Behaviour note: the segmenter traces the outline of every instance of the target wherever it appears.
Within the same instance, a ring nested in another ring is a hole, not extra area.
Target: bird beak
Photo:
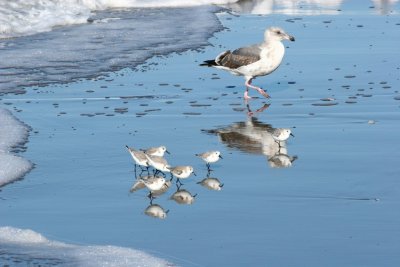
[[[295,38],[293,36],[286,34],[285,38],[288,40],[293,41],[295,41]]]
[[[291,133],[290,134],[292,137],[296,137]]]
[[[219,154],[219,158],[223,159],[224,158],[220,155]]]
[[[168,150],[164,151],[168,154],[170,154],[170,152]]]
[[[194,176],[197,176],[195,172],[192,172]]]

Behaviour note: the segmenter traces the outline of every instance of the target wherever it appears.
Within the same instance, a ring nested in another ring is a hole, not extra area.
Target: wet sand
[[[182,266],[398,266],[400,216],[395,212],[399,204],[399,106],[399,15],[377,16],[364,11],[359,14],[346,13],[336,16],[243,16],[219,15],[226,29],[210,39],[212,45],[201,51],[192,51],[151,59],[135,71],[125,69],[101,78],[67,84],[25,89],[27,94],[3,97],[1,101],[21,120],[30,125],[32,129],[24,156],[35,163],[35,169],[22,180],[4,187],[1,192],[0,214],[4,214],[1,224],[32,229],[52,239],[82,245],[90,244],[124,246],[143,250]],[[256,98],[245,104],[242,98],[244,87],[243,79],[215,69],[198,67],[199,63],[214,56],[221,51],[260,41],[265,27],[272,24],[281,26],[296,38],[296,43],[289,43],[283,64],[270,76],[256,79],[254,83],[268,90],[271,99]],[[135,180],[134,165],[124,145],[140,148],[165,145],[172,154],[165,156],[172,165],[192,165],[197,175],[183,181],[183,188],[196,197],[191,205],[179,204],[168,198],[177,190],[174,181],[168,192],[152,201],[168,211],[166,219],[152,218],[143,213],[150,203],[145,189],[130,194],[129,190]],[[221,151],[223,159],[212,165],[212,171],[208,176],[205,164],[193,154],[213,149]],[[279,149],[268,132],[274,128],[291,128],[294,135]],[[217,178],[223,185],[220,190],[211,190],[197,183],[208,177]]]

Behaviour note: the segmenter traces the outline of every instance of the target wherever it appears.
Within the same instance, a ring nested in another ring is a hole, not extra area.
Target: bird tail
[[[198,65],[200,66],[206,66],[210,67],[217,66],[217,64],[215,60],[207,60],[202,63]]]

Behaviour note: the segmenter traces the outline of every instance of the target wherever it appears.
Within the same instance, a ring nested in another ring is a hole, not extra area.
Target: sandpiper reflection
[[[199,182],[196,183],[199,184],[208,189],[218,191],[222,190],[222,188],[224,185],[218,178],[208,177],[205,178]]]
[[[163,207],[158,204],[154,204],[151,202],[150,201],[150,205],[145,209],[144,214],[148,215],[148,216],[161,219],[165,219],[166,218],[169,211],[170,210],[165,210]]]
[[[177,186],[177,189],[170,198],[171,199],[175,201],[176,203],[181,204],[186,204],[188,205],[193,204],[197,195],[198,194],[191,194],[188,190],[184,189],[179,186]]]
[[[297,156],[289,156],[287,146],[288,137],[286,135],[290,136],[291,132],[286,128],[274,128],[272,125],[261,122],[255,117],[249,117],[247,121],[234,123],[226,127],[223,127],[212,130],[206,130],[207,133],[217,135],[220,141],[228,147],[232,149],[236,149],[249,154],[258,154],[266,156],[269,166],[274,168],[279,167],[290,167]],[[277,132],[285,132],[285,138],[277,138]]]

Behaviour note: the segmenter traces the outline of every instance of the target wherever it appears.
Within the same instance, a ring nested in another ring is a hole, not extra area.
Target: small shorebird
[[[272,136],[276,143],[278,143],[279,147],[281,147],[281,145],[280,145],[282,141],[285,141],[291,136],[295,137],[294,136],[291,132],[291,130],[287,128],[276,128],[271,132]]]
[[[192,173],[196,176],[196,175],[192,166],[177,166],[173,167],[169,167],[169,169],[172,175],[173,175],[177,178],[177,182],[179,182],[179,184],[183,184],[180,181],[180,179],[185,179],[189,177]]]
[[[158,176],[146,176],[138,179],[143,182],[146,187],[151,191],[158,191],[164,187],[165,185],[166,187],[166,182],[165,178]]]
[[[152,166],[155,170],[156,168],[156,172],[155,175],[158,172],[164,173],[162,174],[165,175],[165,172],[170,172],[169,168],[171,167],[168,163],[163,157],[159,156],[152,156],[145,154],[146,157],[150,166]]]
[[[145,150],[143,150],[143,152],[150,156],[158,156],[163,157],[164,155],[164,153],[170,154],[166,147],[164,146],[160,146],[158,147],[152,147]]]
[[[207,60],[199,65],[213,67],[228,71],[235,75],[245,76],[246,91],[244,93],[244,97],[246,100],[252,98],[248,96],[248,89],[251,88],[257,90],[262,95],[267,98],[271,97],[262,88],[252,85],[251,83],[254,78],[267,75],[271,73],[277,69],[281,63],[285,52],[285,48],[281,41],[286,40],[295,41],[294,37],[289,35],[282,29],[278,27],[269,27],[264,34],[264,40],[262,43],[236,49],[232,52],[228,50],[221,53],[213,60]]]
[[[148,176],[144,177],[138,178],[139,181],[144,183],[144,185],[148,188],[150,192],[148,196],[152,201],[154,194],[154,192],[162,194],[162,193],[166,191],[165,188],[166,186],[168,189],[168,184],[165,179],[165,178],[158,176]]]
[[[141,167],[142,169],[142,166],[147,168],[146,169],[148,170],[149,164],[146,156],[145,153],[139,150],[135,150],[135,149],[126,145],[126,147],[128,151],[133,159],[135,163],[135,173],[136,171],[136,167],[137,165]],[[142,170],[143,172],[143,169]]]
[[[220,153],[220,151],[210,151],[202,153],[198,154],[194,154],[199,157],[204,161],[206,162],[206,165],[208,169],[209,172],[210,170],[210,163],[214,163],[218,161],[220,159],[222,159],[222,157]]]
[[[155,176],[145,176],[137,178],[134,183],[130,189],[131,194],[132,193],[141,189],[146,188],[146,186],[144,180],[148,180],[153,178]],[[157,196],[161,195],[166,192],[171,185],[171,183],[168,179],[166,182],[165,180],[165,186],[162,186],[161,189],[157,190],[152,190],[151,193],[152,196]]]

